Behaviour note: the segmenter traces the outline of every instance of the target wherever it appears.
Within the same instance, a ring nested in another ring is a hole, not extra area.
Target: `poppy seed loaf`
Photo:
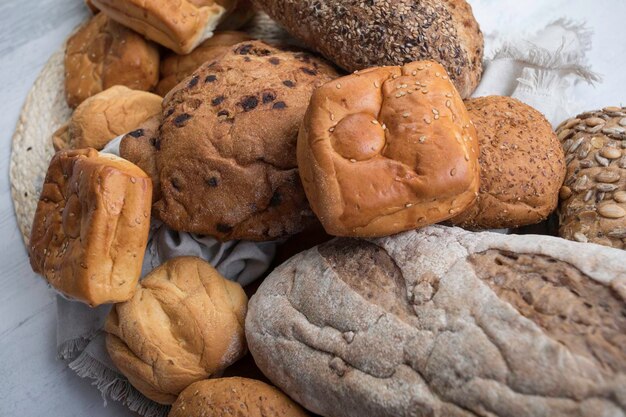
[[[470,229],[494,229],[513,228],[537,223],[545,219],[557,207],[559,190],[564,180],[565,170],[564,156],[558,140],[550,124],[540,112],[517,100],[509,97],[489,96],[465,101],[468,112],[476,127],[480,149],[479,161],[481,173],[479,194],[473,205],[460,215],[452,219],[452,223]]]
[[[299,179],[296,158],[296,144],[299,127],[314,88],[337,76],[336,71],[326,62],[307,53],[281,50],[259,41],[236,44],[217,60],[207,62],[169,93],[164,102],[164,112],[156,154],[161,186],[161,198],[154,206],[156,215],[173,229],[213,236],[221,240],[271,240],[297,233],[316,220],[309,207]]]
[[[464,0],[375,0],[369,1],[353,0],[252,0],[260,8],[308,46],[349,72],[375,66],[401,65],[420,60],[432,60],[440,62],[446,69],[462,97],[468,98],[479,83],[482,73],[482,59],[484,47],[483,36],[472,12],[471,6]]]

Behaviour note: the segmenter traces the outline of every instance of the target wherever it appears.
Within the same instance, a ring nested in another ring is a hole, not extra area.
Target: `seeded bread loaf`
[[[550,124],[540,112],[517,100],[509,97],[492,96],[467,100],[465,104],[477,131],[480,148],[480,191],[476,200],[468,209],[451,221],[456,225],[471,229],[494,229],[515,228],[537,223],[547,218],[557,207],[559,190],[563,182],[565,174],[565,163],[562,148]]]
[[[337,236],[385,236],[446,220],[465,209],[475,200],[479,187],[478,144],[476,133],[463,102],[442,66],[434,62],[420,61],[400,67],[373,68],[329,82],[314,92],[300,131],[298,141],[298,165],[304,188],[312,208],[329,234]]]
[[[244,323],[248,299],[240,285],[221,276],[211,265],[199,258],[179,257],[168,261],[154,270],[142,280],[136,294],[127,302],[116,304],[107,318],[105,325],[107,350],[114,364],[142,394],[156,402],[169,405],[176,400],[178,394],[194,382],[219,375],[223,370],[245,354]]]
[[[200,44],[194,51],[186,55],[180,55],[175,53],[171,53],[162,60],[160,69],[161,79],[155,91],[162,96],[164,96],[179,83],[186,78],[203,64],[209,61],[214,60],[227,51],[232,46],[238,43],[250,40],[250,38],[245,32],[227,31],[215,32],[214,36]]]
[[[161,113],[162,98],[158,95],[142,91],[132,90],[123,86],[114,86],[85,100],[75,110],[68,124],[57,131],[53,136],[53,143],[55,150],[85,148],[90,147],[100,151],[110,141],[120,135],[136,129],[149,118]]]
[[[54,288],[65,295],[93,306],[128,300],[133,294],[140,275],[149,232],[152,188],[151,181],[143,171],[131,163],[113,155],[98,153],[94,148],[58,152],[51,161],[42,190],[33,222],[29,252],[31,265],[34,271],[43,275]]]
[[[159,52],[155,45],[147,41],[143,37],[110,19],[105,14],[99,13],[93,17],[71,37],[67,42],[65,54],[65,89],[67,102],[70,107],[75,108],[86,99],[115,85],[122,85],[134,90],[151,91],[156,85],[159,78]]]
[[[591,244],[583,244],[546,236],[522,236],[467,232],[461,229],[435,226],[390,237],[372,240],[337,239],[294,257],[270,274],[250,301],[246,324],[247,342],[258,366],[278,387],[314,413],[336,417],[460,416],[523,417],[589,417],[626,415],[626,267],[622,251]]]
[[[265,12],[308,46],[349,72],[376,66],[401,65],[420,60],[433,60],[441,63],[449,74],[462,97],[468,98],[478,85],[482,74],[483,36],[473,15],[471,7],[465,0],[402,0],[386,1],[338,0],[252,0]]]
[[[584,113],[561,124],[557,130],[558,137],[561,141],[566,154],[567,172],[565,183],[560,192],[560,226],[559,233],[561,237],[582,242],[591,242],[626,250],[626,107],[608,107],[602,110]]]
[[[215,29],[237,7],[237,0],[180,0],[176,1],[160,0],[92,0],[95,6],[114,20],[132,29],[150,39],[180,54],[185,54],[189,53],[202,42],[212,36]]]
[[[295,234],[316,221],[309,207],[299,179],[296,158],[296,144],[299,127],[314,88],[337,76],[336,71],[326,62],[307,53],[281,50],[258,41],[236,44],[217,60],[206,63],[168,94],[164,102],[164,118],[161,125],[156,155],[161,187],[161,198],[154,206],[156,215],[173,229],[213,236],[221,240],[271,240]]]
[[[307,417],[308,415],[303,409],[276,388],[257,380],[237,377],[207,380],[194,383],[184,390],[173,405],[168,417],[210,416],[215,417]],[[234,415],[233,410],[237,410]]]

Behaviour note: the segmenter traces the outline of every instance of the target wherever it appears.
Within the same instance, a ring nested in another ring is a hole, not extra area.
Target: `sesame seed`
[[[335,117],[333,113],[331,113],[330,116],[331,121],[334,121],[335,119]]]
[[[466,161],[469,161],[469,157],[466,153],[464,156],[464,157]]]
[[[452,94],[451,93],[447,93],[444,95],[448,98],[452,98]]]
[[[435,120],[439,120],[440,117],[439,114],[436,114],[434,117]]]
[[[336,84],[336,88],[339,89],[341,88],[341,84],[337,83],[339,84]]]
[[[408,118],[409,117],[409,113],[407,112],[406,112],[401,115],[405,118]]]
[[[356,163],[357,161],[357,160],[352,158],[351,160],[350,158],[350,162],[352,163]]]
[[[383,123],[381,127],[382,127],[383,130],[386,130],[387,128],[385,124]]]
[[[415,76],[417,75],[417,71],[413,70],[415,71],[412,71],[412,75]]]
[[[451,106],[451,102],[452,101],[448,100],[446,102],[446,107],[450,108]]]
[[[374,83],[373,83],[376,88],[379,88],[380,87],[380,83],[379,85],[378,81],[374,81]]]
[[[439,111],[435,108],[432,109],[433,114],[439,114]]]
[[[335,128],[334,127],[330,127],[332,128],[329,128],[329,132],[332,132],[330,133],[334,132]]]
[[[411,208],[413,205],[414,204],[408,203],[404,206],[407,208]]]
[[[423,95],[424,94],[428,94],[428,90],[427,89],[423,89],[425,90],[422,90]]]
[[[372,120],[371,123],[375,125],[377,125],[380,123],[376,120]]]
[[[440,72],[436,72],[435,75],[436,77],[440,77],[441,76]]]
[[[431,119],[426,117],[423,119],[426,124],[430,124],[431,123]]]
[[[422,136],[419,138],[419,142],[421,143],[424,143],[427,138],[426,136]]]
[[[457,171],[456,168],[454,168],[450,171],[450,175],[452,176],[455,176]]]
[[[399,87],[403,88],[407,88],[408,87],[407,84],[403,84]]]
[[[396,79],[400,77],[396,74],[395,74],[391,77],[394,79]]]

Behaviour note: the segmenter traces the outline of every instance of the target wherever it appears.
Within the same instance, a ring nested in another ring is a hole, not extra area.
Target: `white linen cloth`
[[[593,73],[586,60],[586,54],[591,47],[591,34],[585,27],[560,19],[527,39],[508,40],[486,34],[486,51],[496,51],[485,58],[483,79],[474,96],[499,95],[512,96],[540,110],[554,126],[572,115],[569,110],[575,102],[572,96],[573,87],[582,82],[592,83],[600,81],[599,76]],[[60,356],[69,361],[69,367],[81,376],[90,378],[106,398],[122,401],[132,410],[146,417],[166,416],[168,408],[147,399],[134,389],[112,364],[105,349],[102,328],[109,306],[92,309],[80,303],[69,301],[58,295],[58,347]],[[227,242],[222,244],[213,239],[169,230],[159,223],[154,222],[143,268],[143,275],[166,260],[176,256],[187,255],[199,256],[210,262],[226,277],[245,285],[257,278],[267,269],[275,253],[276,243]],[[104,150],[115,154],[120,142],[118,138]]]

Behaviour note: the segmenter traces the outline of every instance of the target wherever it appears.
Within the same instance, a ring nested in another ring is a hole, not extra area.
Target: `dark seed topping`
[[[257,107],[258,103],[258,98],[254,96],[247,96],[242,99],[242,100],[240,104],[243,108],[244,111],[247,112],[252,110]]]
[[[253,45],[251,44],[247,44],[239,47],[235,50],[235,52],[241,55],[247,55],[253,47]]]
[[[287,107],[285,102],[281,101],[274,103],[273,107],[271,108],[276,109],[283,109]]]
[[[251,61],[250,57],[246,57],[248,56],[244,57],[244,61],[247,62],[251,62]]]
[[[276,98],[276,94],[273,92],[264,92],[263,95],[263,103],[266,104],[275,100]]]
[[[192,118],[192,117],[190,114],[184,113],[182,114],[181,114],[174,119],[174,123],[176,127],[183,127],[188,120]]]
[[[199,78],[198,74],[189,81],[188,86],[189,88],[193,88],[194,87],[198,84]]]
[[[229,116],[229,112],[226,110],[220,110],[217,114],[217,116]]]
[[[217,177],[211,177],[206,181],[209,186],[212,187],[216,187],[219,185],[219,181]]]
[[[270,200],[269,205],[271,207],[275,207],[281,204],[283,200],[282,197],[282,195],[277,191],[275,191]]]
[[[227,224],[219,223],[218,223],[216,227],[218,232],[223,233],[230,233],[233,229],[233,227]]]
[[[208,75],[205,79],[205,83],[211,83],[216,81],[217,79],[216,75]]]
[[[317,75],[317,71],[316,70],[304,67],[301,67],[302,72],[304,72],[306,74],[313,76]]]
[[[142,129],[138,129],[129,133],[130,136],[136,138],[138,138],[144,136],[144,130]]]
[[[295,83],[293,81],[289,80],[285,80],[284,82],[283,80],[283,84],[288,87],[292,88],[295,87]]]
[[[222,103],[225,99],[226,98],[222,95],[215,97],[211,102],[212,106],[216,106]]]
[[[276,57],[271,57],[269,60],[269,62],[273,65],[279,65],[280,61],[280,59]]]

